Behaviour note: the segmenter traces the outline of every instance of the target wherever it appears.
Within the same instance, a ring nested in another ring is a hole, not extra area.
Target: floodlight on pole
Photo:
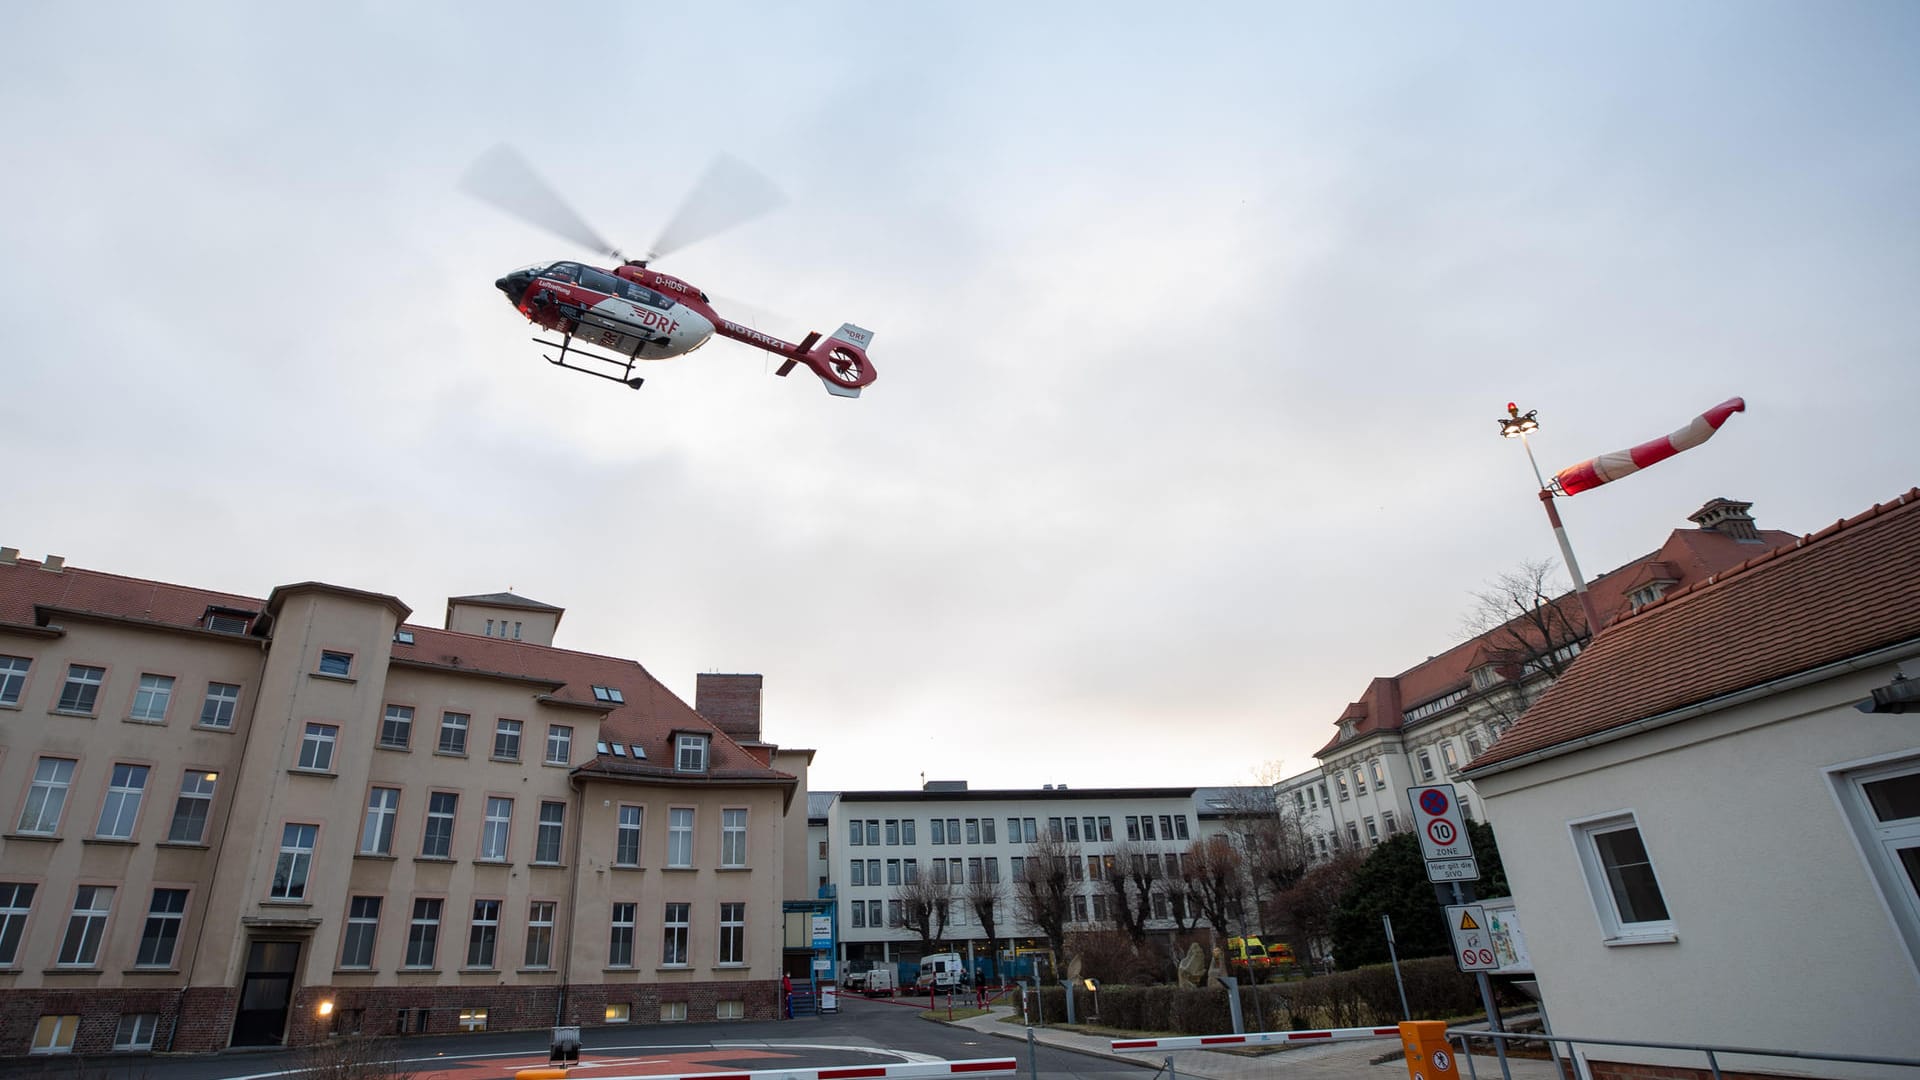
[[[1508,416],[1498,420],[1503,438],[1520,438],[1539,487],[1539,497],[1545,510],[1572,580],[1588,629],[1589,636],[1597,635],[1600,629],[1600,620],[1595,603],[1591,596],[1554,503],[1555,492],[1541,474],[1527,438],[1527,434],[1538,429],[1537,410],[1530,410],[1522,414],[1515,403],[1509,402],[1507,406]]]

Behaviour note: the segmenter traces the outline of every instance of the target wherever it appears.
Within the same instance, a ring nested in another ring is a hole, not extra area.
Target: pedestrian
[[[790,976],[783,972],[782,981],[783,1010],[782,1014],[784,1018],[789,1019],[793,1018],[793,986]]]

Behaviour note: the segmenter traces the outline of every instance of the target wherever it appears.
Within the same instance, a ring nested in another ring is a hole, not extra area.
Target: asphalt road
[[[788,1021],[593,1027],[583,1029],[583,1066],[581,1080],[634,1075],[801,1068],[939,1059],[1016,1057],[1026,1077],[1029,1054],[1024,1043],[921,1019],[917,1009],[891,1003],[843,997],[839,1014]],[[314,1058],[309,1051],[234,1052],[191,1056],[142,1056],[55,1057],[0,1060],[0,1077],[43,1077],[64,1080],[296,1080],[313,1075]],[[541,1031],[410,1037],[389,1044],[398,1059],[391,1074],[419,1080],[501,1080],[518,1068],[546,1063],[548,1036]],[[1042,1046],[1037,1051],[1040,1080],[1149,1080],[1154,1070]]]

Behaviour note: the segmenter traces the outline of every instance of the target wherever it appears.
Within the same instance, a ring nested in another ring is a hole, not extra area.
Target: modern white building
[[[965,781],[929,781],[919,790],[813,792],[809,812],[810,871],[838,900],[838,961],[856,970],[878,964],[919,958],[921,936],[901,925],[900,887],[923,877],[952,885],[954,894],[940,948],[972,956],[976,970],[988,967],[985,931],[966,899],[966,885],[979,881],[1000,888],[995,931],[1001,950],[1044,947],[1034,928],[1020,920],[1012,891],[1035,844],[1048,837],[1062,842],[1077,854],[1069,864],[1076,887],[1068,932],[1113,923],[1110,892],[1102,883],[1103,869],[1117,853],[1143,855],[1162,874],[1177,878],[1181,861],[1195,842],[1224,831],[1224,823],[1249,800],[1271,799],[1268,788],[1079,788],[1055,784],[1038,789],[971,789]],[[1149,930],[1172,933],[1177,927],[1170,895],[1155,892]]]
[[[1920,1059],[1920,721],[1920,488],[1896,500],[1678,592],[1610,625],[1563,678],[1466,774],[1486,801],[1553,1027],[1561,1035]],[[1702,1054],[1587,1047],[1593,1075],[1602,1079],[1707,1076]],[[1917,1069],[1722,1055],[1719,1068],[1742,1074],[1911,1077]]]

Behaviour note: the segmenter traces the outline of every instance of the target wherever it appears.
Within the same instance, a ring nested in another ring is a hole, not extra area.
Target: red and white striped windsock
[[[1621,478],[1707,441],[1733,413],[1745,410],[1744,399],[1735,397],[1717,405],[1673,433],[1635,446],[1628,450],[1604,454],[1559,471],[1554,478],[1554,483],[1563,494],[1571,496]]]

